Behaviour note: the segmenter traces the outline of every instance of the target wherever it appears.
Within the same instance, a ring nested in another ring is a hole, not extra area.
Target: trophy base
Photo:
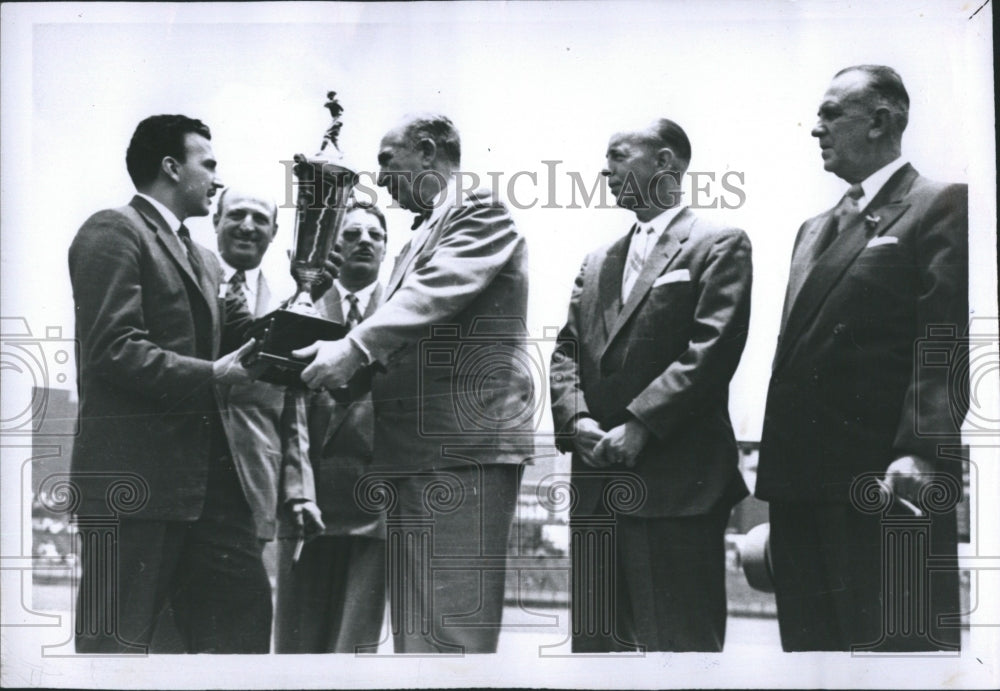
[[[278,385],[304,389],[305,385],[301,378],[301,373],[311,360],[292,357],[291,352],[310,345],[318,340],[337,340],[344,337],[348,330],[347,326],[318,317],[306,315],[286,309],[278,309],[256,320],[249,333],[257,340],[257,345],[240,361],[254,379]]]

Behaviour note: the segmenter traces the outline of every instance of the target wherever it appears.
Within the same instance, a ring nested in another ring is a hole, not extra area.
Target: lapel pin
[[[868,230],[873,230],[878,224],[881,220],[880,216],[869,214],[865,218],[865,223]]]

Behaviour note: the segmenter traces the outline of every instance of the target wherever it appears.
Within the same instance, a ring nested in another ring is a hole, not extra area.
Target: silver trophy
[[[318,340],[337,340],[346,334],[347,326],[321,317],[314,306],[312,290],[322,279],[325,264],[335,243],[351,192],[357,181],[357,173],[343,165],[343,157],[338,145],[343,109],[336,99],[336,92],[329,91],[325,106],[330,112],[332,123],[325,133],[319,152],[313,156],[295,154],[293,171],[299,180],[294,233],[294,252],[291,259],[291,270],[297,284],[296,293],[283,308],[274,311],[256,321],[251,331],[258,344],[243,360],[243,364],[254,378],[286,386],[303,386],[300,375],[308,361],[292,357],[292,351],[309,345]]]

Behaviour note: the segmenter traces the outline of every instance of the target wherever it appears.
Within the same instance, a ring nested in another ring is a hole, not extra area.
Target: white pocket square
[[[867,243],[866,248],[871,248],[883,245],[898,244],[898,238],[894,236],[879,236],[873,238]]]
[[[691,281],[689,270],[685,269],[678,269],[680,270],[671,271],[661,276],[654,282],[652,287],[656,287],[665,284],[669,283]]]

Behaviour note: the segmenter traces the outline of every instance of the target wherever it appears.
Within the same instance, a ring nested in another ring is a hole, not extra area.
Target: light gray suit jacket
[[[526,348],[527,248],[505,206],[486,189],[459,195],[453,180],[444,203],[437,206],[427,223],[429,228],[401,253],[385,290],[382,306],[352,332],[377,361],[371,387],[375,411],[375,464],[410,469],[432,469],[477,464],[519,463],[533,455],[534,391],[524,360],[533,356]],[[463,446],[470,450],[452,456],[448,446]]]
[[[287,498],[298,497],[314,499],[312,473],[308,460],[308,439],[304,396],[264,382],[215,387],[224,426],[241,484],[252,512],[258,537],[267,540],[275,538],[279,510]],[[271,291],[262,271],[259,275],[254,315],[260,317],[271,308]]]

